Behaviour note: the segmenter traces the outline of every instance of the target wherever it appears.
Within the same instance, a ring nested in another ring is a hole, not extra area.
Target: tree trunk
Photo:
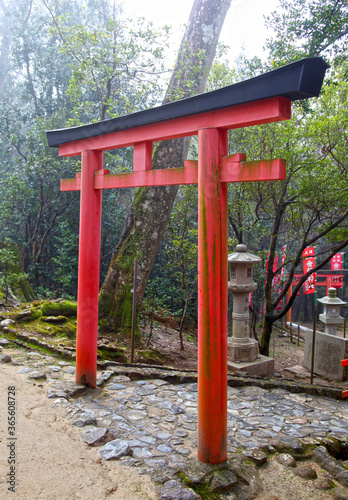
[[[139,310],[144,294],[147,282],[170,215],[177,191],[177,186],[163,186],[165,187],[141,188],[136,189],[132,206],[127,217],[123,234],[112,256],[108,272],[100,292],[99,305],[100,317],[105,318],[107,327],[112,331],[129,330],[131,325],[132,285],[133,261],[138,258],[137,310]],[[195,0],[190,16],[187,28],[181,44],[178,57],[163,103],[190,96],[204,91],[207,77],[211,67],[223,22],[232,0]],[[152,161],[153,169],[182,167],[189,148],[189,138],[181,138],[159,143],[154,152]]]
[[[262,355],[269,356],[269,349],[272,332],[272,328],[273,322],[272,313],[267,313],[269,312],[265,311],[265,315],[264,317],[262,331],[261,335],[260,352]]]

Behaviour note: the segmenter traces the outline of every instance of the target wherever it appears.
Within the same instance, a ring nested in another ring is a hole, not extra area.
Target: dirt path
[[[69,500],[81,499],[88,500],[116,499],[121,500],[144,500],[157,498],[153,485],[148,477],[139,475],[136,470],[131,470],[121,466],[115,462],[102,462],[96,449],[90,448],[82,441],[76,428],[64,420],[63,409],[53,405],[53,401],[47,398],[46,390],[24,379],[23,375],[17,374],[18,367],[0,364],[0,498],[26,499]],[[15,440],[10,438],[8,428],[8,387],[15,387],[16,409]],[[8,461],[10,456],[15,459],[15,492],[7,490],[12,485],[7,482],[11,470]]]

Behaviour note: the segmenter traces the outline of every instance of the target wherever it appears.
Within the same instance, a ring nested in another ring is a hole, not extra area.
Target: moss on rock
[[[77,315],[77,303],[65,300],[57,302],[45,302],[41,307],[42,316],[64,316],[69,317]]]

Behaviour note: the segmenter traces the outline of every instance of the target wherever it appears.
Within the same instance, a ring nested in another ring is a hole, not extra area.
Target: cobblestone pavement
[[[64,406],[67,417],[73,425],[81,428],[81,436],[87,444],[100,446],[100,453],[103,459],[118,458],[124,466],[137,466],[141,471],[150,475],[161,482],[161,474],[168,474],[168,470],[188,469],[192,460],[196,458],[197,442],[197,385],[194,375],[179,375],[175,372],[141,368],[130,370],[115,363],[99,374],[98,388],[94,390],[74,385],[74,365],[42,353],[11,350],[10,355],[12,364],[18,365],[18,372],[47,388],[47,396],[53,399],[55,405]],[[266,389],[250,386],[238,387],[228,387],[228,452],[258,448],[264,451],[277,440],[299,451],[307,443],[318,444],[329,436],[337,438],[340,442],[348,441],[348,402],[300,394],[294,394],[282,389]],[[174,384],[180,377],[187,382]],[[3,363],[6,350],[1,355]]]

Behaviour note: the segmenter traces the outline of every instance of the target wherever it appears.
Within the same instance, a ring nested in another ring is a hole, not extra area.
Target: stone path
[[[118,459],[123,466],[135,466],[163,485],[160,499],[201,498],[191,489],[183,488],[180,481],[173,481],[173,477],[179,469],[192,478],[196,474],[212,474],[212,468],[202,464],[197,468],[196,452],[197,448],[197,385],[194,374],[184,374],[172,371],[126,367],[111,363],[105,371],[99,373],[97,390],[87,389],[74,383],[75,368],[71,363],[43,354],[12,350],[6,355],[6,344],[4,349],[0,355],[0,361],[18,365],[18,372],[47,388],[47,396],[53,399],[55,405],[63,405],[72,424],[81,428],[81,437],[88,445],[100,447],[100,454],[103,459]],[[228,453],[235,457],[240,454],[258,464],[267,461],[267,453],[276,451],[289,453],[296,457],[307,453],[307,447],[323,445],[328,449],[338,444],[338,452],[348,460],[348,402],[300,394],[294,394],[282,389],[265,389],[258,387],[228,387]],[[234,472],[217,491],[224,491],[226,481],[237,483],[238,475]],[[340,483],[348,487],[348,477]],[[182,382],[173,383],[181,378]]]

